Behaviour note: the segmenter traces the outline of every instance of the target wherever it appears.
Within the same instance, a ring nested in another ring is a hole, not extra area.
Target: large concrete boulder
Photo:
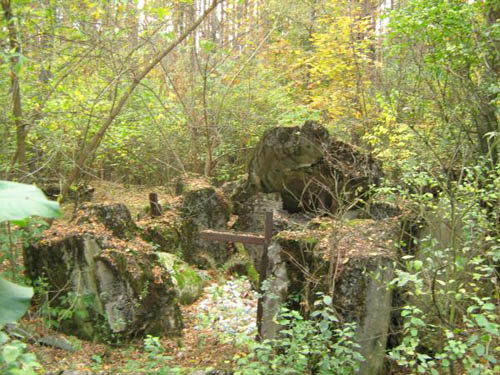
[[[50,291],[49,301],[54,311],[68,311],[59,316],[58,327],[64,331],[89,340],[107,342],[124,342],[130,339],[150,334],[157,336],[180,334],[182,323],[175,286],[170,272],[163,264],[157,253],[153,252],[150,245],[136,238],[132,241],[118,238],[114,235],[117,221],[111,219],[117,207],[113,206],[105,214],[101,215],[106,209],[105,204],[97,207],[90,207],[79,213],[79,225],[56,224],[44,233],[44,237],[37,243],[26,248],[24,252],[24,257],[27,274],[34,282],[41,279],[45,280]],[[132,231],[119,231],[125,237],[132,237]],[[126,221],[125,228],[132,229],[132,221]],[[124,206],[119,209],[122,214]],[[131,216],[126,214],[121,218]]]
[[[183,220],[180,216],[177,207],[175,208],[170,208],[163,211],[161,216],[155,217],[149,217],[143,218],[137,223],[141,229],[141,237],[145,240],[154,244],[158,251],[174,254],[182,255],[181,240],[182,234]]]
[[[228,243],[204,240],[200,239],[200,232],[205,229],[218,230],[227,230],[231,212],[231,204],[222,191],[216,188],[206,179],[200,176],[190,175],[178,180],[176,184],[176,190],[179,195],[175,198],[175,202],[164,209],[161,216],[153,218],[145,218],[139,222],[142,232],[142,238],[155,244],[159,251],[175,254],[191,265],[204,269],[221,267],[231,256],[231,249]]]
[[[398,217],[378,221],[366,219],[347,221],[324,220],[311,223],[300,231],[282,231],[273,239],[273,244],[269,249],[268,286],[263,303],[264,310],[262,328],[264,338],[275,338],[280,328],[275,322],[281,304],[286,303],[290,304],[289,296],[294,294],[295,300],[290,307],[302,309],[306,314],[313,309],[313,304],[318,292],[332,296],[334,308],[342,322],[356,322],[358,327],[356,339],[360,346],[360,351],[365,359],[361,364],[360,375],[381,375],[383,371],[387,342],[390,331],[391,315],[393,311],[392,291],[387,289],[387,284],[393,277],[393,264],[397,254],[397,247],[400,231]]]
[[[231,207],[229,202],[222,192],[201,178],[185,181],[182,194],[182,204],[180,208],[180,216],[182,221],[181,230],[180,243],[184,260],[201,268],[213,268],[222,265],[228,259],[231,254],[228,243],[209,241],[200,239],[200,231],[205,229],[220,230],[226,230],[228,222],[230,218]]]
[[[137,227],[132,218],[129,210],[123,203],[105,204],[100,203],[94,204],[86,203],[81,207],[76,216],[75,222],[79,225],[84,224],[93,225],[97,223],[103,225],[107,230],[111,231],[112,235],[124,240],[129,239],[133,239],[137,234]]]
[[[176,289],[179,303],[184,305],[188,305],[193,303],[202,295],[204,283],[201,272],[197,272],[197,270],[191,267],[185,262],[175,255],[173,254],[162,252],[158,252],[158,257],[162,264],[169,272],[173,277],[174,284]]]
[[[248,169],[248,182],[246,189],[249,195],[255,192],[272,193],[280,193],[284,208],[291,212],[306,210],[318,212],[335,212],[344,209],[354,203],[368,191],[370,184],[376,183],[381,176],[381,170],[379,164],[367,153],[355,148],[330,136],[325,128],[313,121],[306,121],[302,127],[278,127],[268,130],[263,136],[256,148]]]

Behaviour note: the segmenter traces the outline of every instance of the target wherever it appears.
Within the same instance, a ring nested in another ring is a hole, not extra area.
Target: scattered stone
[[[257,333],[256,322],[257,293],[252,290],[250,282],[244,278],[230,279],[225,284],[219,285],[215,283],[206,287],[204,291],[205,298],[200,301],[196,306],[198,315],[200,319],[200,324],[194,329],[210,328],[218,332],[226,339],[232,341],[242,340],[246,337],[255,338]]]
[[[76,350],[71,344],[70,342],[63,338],[59,338],[54,336],[44,336],[37,339],[37,341],[39,344],[53,347],[64,350],[70,352],[75,352]]]

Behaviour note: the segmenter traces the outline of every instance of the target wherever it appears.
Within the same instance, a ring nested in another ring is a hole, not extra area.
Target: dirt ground
[[[93,373],[127,374],[146,373],[184,373],[188,374],[196,369],[230,369],[233,365],[233,359],[236,354],[243,354],[243,350],[231,344],[221,342],[219,334],[211,329],[193,329],[200,322],[196,312],[196,303],[182,308],[185,328],[182,333],[182,337],[175,338],[160,338],[161,348],[156,352],[148,351],[143,340],[137,340],[123,347],[116,347],[84,341],[72,336],[65,335],[46,328],[41,319],[24,318],[21,324],[43,335],[52,335],[68,340],[77,351],[70,352],[52,347],[32,344],[29,345],[29,351],[35,353],[46,374],[59,374],[63,371],[71,371],[72,375]]]

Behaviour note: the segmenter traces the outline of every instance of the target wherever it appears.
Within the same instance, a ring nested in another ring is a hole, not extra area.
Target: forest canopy
[[[491,165],[497,164],[499,43],[498,4],[494,1],[466,1],[413,0],[394,3],[357,2],[333,0],[281,2],[277,1],[62,1],[2,1],[0,104],[2,108],[1,174],[31,181],[56,176],[72,185],[76,179],[101,177],[129,183],[167,182],[171,177],[187,172],[201,173],[223,182],[242,174],[253,146],[264,130],[277,125],[301,125],[306,119],[321,120],[336,136],[365,148],[387,161],[386,168],[397,173],[408,164],[449,170],[458,165],[471,165],[481,158]]]

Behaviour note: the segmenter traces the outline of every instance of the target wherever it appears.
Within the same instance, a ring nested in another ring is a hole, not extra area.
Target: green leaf
[[[416,271],[418,271],[422,269],[423,263],[423,262],[419,260],[416,260],[412,263],[414,263],[414,267]]]
[[[411,311],[407,309],[401,311],[401,316],[403,317],[407,316],[411,314]]]
[[[23,316],[27,310],[30,304],[31,298],[33,294],[33,288],[21,286],[0,278],[0,326],[5,324],[14,322]]]
[[[474,318],[479,326],[485,330],[485,332],[495,335],[499,335],[500,333],[497,327],[498,327],[495,323],[491,323],[484,315],[480,314],[473,314]]]
[[[0,332],[0,345],[1,345],[7,342],[9,339],[8,335],[1,331]]]
[[[167,16],[170,15],[171,11],[169,8],[161,7],[159,7],[155,9],[156,14],[158,17],[158,18],[162,19]]]
[[[329,322],[324,320],[322,320],[319,325],[320,331],[323,333],[327,331],[328,331],[329,327]]]
[[[413,325],[419,327],[417,326],[424,327],[425,325],[425,324],[421,319],[414,317],[413,316],[410,320]]]
[[[0,222],[12,220],[17,221],[23,220],[28,217],[34,215],[50,218],[55,218],[61,216],[61,211],[58,202],[48,200],[40,189],[32,185],[18,183],[6,181],[0,181]]]
[[[496,306],[492,303],[487,303],[482,306],[483,311],[484,310],[495,310],[496,308]]]
[[[215,49],[216,45],[213,41],[209,40],[201,40],[200,43],[200,47],[206,52],[211,52]]]
[[[483,356],[485,353],[485,348],[484,346],[480,344],[481,345],[476,346],[475,350],[477,355],[479,356]]]
[[[13,345],[4,345],[2,349],[2,359],[8,364],[13,363],[22,353],[22,351],[20,347]]]
[[[80,319],[85,320],[89,317],[89,313],[85,310],[76,310],[75,315]]]

